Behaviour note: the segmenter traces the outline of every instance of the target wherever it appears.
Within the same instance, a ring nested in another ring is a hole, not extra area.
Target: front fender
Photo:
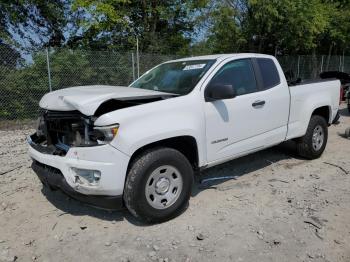
[[[131,157],[139,148],[158,141],[170,138],[182,136],[191,136],[196,140],[197,144],[199,165],[203,165],[206,161],[205,134],[205,123],[204,114],[200,105],[200,99],[197,97],[198,93],[194,92],[188,95],[164,100],[123,109],[114,111],[104,115],[97,119],[95,125],[105,125],[113,123],[120,123],[117,137],[111,143],[111,145]]]

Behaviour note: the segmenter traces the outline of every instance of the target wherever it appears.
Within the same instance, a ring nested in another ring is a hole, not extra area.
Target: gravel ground
[[[69,198],[58,191],[52,192],[44,188],[30,168],[31,161],[27,155],[25,136],[34,130],[0,130],[0,261],[96,261],[279,261],[350,261],[350,164],[350,141],[341,135],[350,124],[350,115],[343,109],[339,125],[329,128],[329,140],[326,150],[321,158],[313,161],[306,161],[295,156],[293,145],[287,144],[272,148],[219,166],[203,172],[195,185],[188,209],[180,216],[166,223],[151,226],[140,223],[125,211],[111,212],[91,208]],[[236,176],[229,180],[219,180],[203,183],[202,178]]]

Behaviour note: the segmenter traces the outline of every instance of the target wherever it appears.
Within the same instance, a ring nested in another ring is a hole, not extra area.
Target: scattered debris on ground
[[[29,129],[7,130],[0,131],[0,261],[76,261],[78,256],[81,261],[192,261],[301,261],[323,262],[332,261],[350,262],[350,175],[350,141],[339,135],[350,125],[350,117],[344,109],[338,125],[330,127],[328,145],[322,158],[312,161],[296,158],[291,145],[283,145],[232,161],[202,172],[193,189],[193,196],[186,211],[171,221],[156,225],[145,225],[136,220],[126,211],[112,212],[93,208],[71,199],[60,192],[45,189],[30,168],[31,162],[27,154],[25,136],[33,131]]]

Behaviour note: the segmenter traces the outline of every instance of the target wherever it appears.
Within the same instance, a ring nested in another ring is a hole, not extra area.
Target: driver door
[[[207,146],[207,163],[223,160],[248,153],[257,149],[264,145],[264,140],[263,136],[258,136],[266,131],[266,117],[264,105],[264,98],[259,90],[254,71],[253,64],[251,59],[241,59],[231,61],[222,66],[210,82],[209,85],[214,84],[232,85],[235,89],[237,96],[231,99],[219,100],[205,103]]]

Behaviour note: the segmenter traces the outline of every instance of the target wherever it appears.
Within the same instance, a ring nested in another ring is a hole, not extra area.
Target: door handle
[[[264,106],[265,102],[264,100],[258,100],[252,103],[253,108],[254,107],[260,107]]]

